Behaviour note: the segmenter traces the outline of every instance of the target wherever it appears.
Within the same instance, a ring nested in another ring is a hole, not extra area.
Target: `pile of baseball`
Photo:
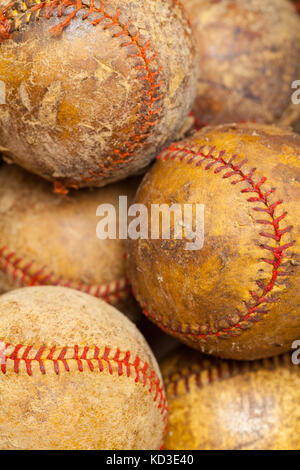
[[[0,0],[0,449],[84,449],[133,450],[300,449],[300,5],[290,0],[93,0]]]

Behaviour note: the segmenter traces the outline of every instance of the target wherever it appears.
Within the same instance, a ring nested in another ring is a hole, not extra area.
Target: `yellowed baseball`
[[[113,307],[100,300],[83,293],[68,288],[48,286],[44,287],[29,287],[9,292],[0,297],[0,449],[158,449],[162,446],[166,427],[166,401],[159,368],[153,355],[144,338],[130,321]]]
[[[162,364],[162,371],[165,382],[169,408],[169,424],[166,439],[166,449],[173,450],[300,450],[300,365],[293,364],[291,353],[257,361],[241,361],[223,360],[203,355],[198,352],[181,347],[169,355]]]
[[[95,233],[102,217],[97,216],[97,208],[104,205],[110,205],[115,209],[117,230],[119,226],[119,197],[126,197],[130,206],[141,178],[135,177],[96,190],[70,191],[67,198],[54,193],[51,184],[15,165],[3,164],[0,169],[0,289],[1,293],[21,287],[37,285],[57,285],[74,288],[98,297],[112,304],[135,320],[140,316],[134,307],[125,271],[125,241],[120,239],[100,239]]]

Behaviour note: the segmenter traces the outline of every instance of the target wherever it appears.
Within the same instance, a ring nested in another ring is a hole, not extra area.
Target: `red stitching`
[[[94,363],[98,364],[98,369],[100,373],[107,369],[110,375],[114,375],[114,365],[117,365],[117,372],[119,376],[126,375],[129,379],[133,368],[136,383],[141,383],[144,389],[149,384],[148,392],[154,395],[153,400],[163,416],[163,420],[166,424],[163,435],[164,440],[167,428],[167,403],[164,385],[156,375],[155,370],[149,370],[148,362],[142,365],[140,357],[137,355],[133,363],[130,362],[131,352],[127,351],[123,356],[119,348],[113,356],[110,347],[105,347],[103,355],[99,358],[100,350],[98,347],[88,347],[90,346],[81,347],[77,346],[60,348],[53,346],[47,355],[46,347],[40,347],[32,357],[29,356],[34,346],[25,346],[21,344],[14,346],[9,343],[5,343],[4,347],[0,352],[0,369],[3,374],[7,374],[7,366],[9,361],[13,361],[13,373],[20,374],[20,363],[24,361],[26,372],[30,377],[33,373],[32,368],[33,363],[37,362],[42,375],[46,375],[46,370],[44,362],[48,361],[52,362],[54,371],[57,375],[61,373],[61,368],[70,373],[69,361],[75,361],[79,372],[84,372],[85,364],[91,373],[96,371],[96,367]],[[68,360],[66,357],[68,352],[71,356]]]
[[[174,0],[174,4],[175,8],[177,5],[180,9],[182,13],[183,17],[185,17],[187,20],[190,26],[192,26],[192,23],[190,18],[186,11],[186,10],[183,4],[180,0]]]
[[[194,378],[197,388],[203,388],[216,382],[229,379],[239,375],[243,375],[248,372],[258,371],[263,368],[265,369],[272,370],[279,366],[289,367],[293,369],[289,354],[282,354],[278,356],[252,361],[246,361],[226,360],[222,361],[216,358],[211,358],[209,357],[204,360],[200,360],[187,367],[181,368],[172,372],[164,378],[165,388],[169,397],[173,394],[174,398],[179,396],[179,392],[178,388],[180,383],[184,383],[184,392],[190,392],[190,382],[191,378]]]
[[[64,287],[69,287],[102,299],[111,304],[118,304],[130,296],[131,289],[127,278],[123,278],[109,283],[96,285],[90,285],[82,282],[78,283],[71,280],[67,280],[63,278],[58,278],[52,273],[48,272],[46,267],[34,269],[34,261],[29,261],[17,256],[14,250],[9,249],[5,244],[0,247],[0,270],[10,277],[12,281],[17,282],[20,287],[28,286],[47,285],[52,285]]]
[[[130,41],[122,43],[121,47],[133,46],[137,48],[136,54],[128,53],[128,57],[139,62],[135,69],[143,72],[137,75],[142,84],[142,101],[146,106],[146,111],[142,111],[143,124],[138,122],[135,128],[124,144],[122,149],[114,149],[114,157],[107,157],[105,165],[99,162],[99,170],[88,169],[88,176],[80,175],[81,181],[92,182],[99,176],[105,177],[114,167],[128,162],[133,158],[136,148],[142,147],[153,132],[153,128],[158,124],[163,108],[157,105],[165,96],[160,90],[164,80],[160,78],[162,67],[158,64],[153,71],[152,65],[155,58],[158,62],[156,50],[152,50],[151,57],[148,51],[152,49],[150,41],[142,42],[140,31],[135,29],[130,21],[123,24],[120,20],[120,11],[118,7],[114,16],[105,11],[106,3],[102,0],[99,8],[95,7],[94,0],[90,0],[90,5],[86,4],[81,0],[50,0],[28,7],[24,1],[21,6],[26,10],[27,15],[37,14],[37,19],[39,19],[41,11],[44,11],[44,17],[49,20],[56,10],[58,18],[65,13],[67,8],[74,7],[73,11],[67,14],[66,18],[51,29],[52,35],[59,35],[71,22],[81,10],[88,9],[87,13],[81,19],[86,20],[93,14],[93,19],[90,23],[94,26],[109,21],[104,27],[105,30],[117,27],[122,31],[112,33],[112,38],[118,38],[126,35]],[[9,38],[13,29],[13,25],[16,20],[15,16],[9,17],[8,13],[13,7],[19,5],[17,0],[0,10],[0,40]],[[67,194],[66,187],[56,180],[55,185],[55,191],[63,194]],[[78,183],[70,180],[66,186],[78,189]],[[175,6],[180,5],[179,0],[174,0]],[[94,17],[100,15],[99,19]]]
[[[43,359],[42,357],[45,353],[46,347],[42,347],[31,357],[29,357],[34,346],[25,346],[21,344],[14,346],[7,342],[1,352],[1,370],[3,374],[7,374],[7,363],[9,360],[13,361],[13,369],[15,373],[20,373],[20,362],[24,360],[27,374],[32,377],[32,363],[37,361],[42,374],[46,373],[44,361],[52,361],[56,375],[60,373],[60,366],[64,367],[65,371],[70,372],[68,361],[72,360],[76,361],[79,372],[84,372],[84,365],[85,363],[91,372],[96,371],[92,361],[97,361],[100,373],[104,371],[104,362],[110,374],[113,375],[113,364],[117,365],[118,373],[119,376],[125,375],[131,378],[131,369],[133,368],[135,372],[135,383],[141,382],[144,388],[149,381],[149,392],[155,391],[154,402],[159,398],[158,408],[161,409],[162,414],[167,411],[164,387],[154,370],[149,370],[149,365],[146,361],[142,368],[140,356],[136,355],[134,363],[130,363],[131,352],[127,351],[122,358],[120,348],[117,349],[115,354],[111,357],[111,348],[105,347],[103,355],[99,358],[100,350],[98,347],[80,347],[76,345],[72,347],[57,348],[56,346],[51,347],[47,356]],[[69,351],[72,357],[67,360],[66,356]],[[7,355],[6,353],[9,349],[13,350]],[[90,351],[90,358],[86,357]],[[22,349],[21,357],[18,355]]]
[[[11,24],[9,20],[7,19],[6,14],[10,9],[14,6],[15,2],[12,2],[5,7],[1,9],[0,10],[0,39],[9,39],[10,37],[10,30]]]
[[[195,115],[194,111],[192,111],[189,113],[189,117],[190,117],[194,120],[194,124],[193,129],[197,131],[198,131],[209,125],[209,123],[207,122],[201,122],[199,118]]]
[[[197,151],[174,144],[156,158],[162,161],[178,159],[180,162],[184,161],[188,164],[194,163],[197,168],[203,163],[212,160],[203,169],[208,170],[214,168],[215,175],[225,171],[223,179],[239,176],[230,184],[248,183],[248,187],[241,190],[243,194],[252,193],[256,195],[247,199],[251,203],[262,203],[263,207],[257,206],[253,207],[254,211],[267,214],[271,219],[257,220],[257,223],[273,227],[274,233],[264,232],[259,233],[261,237],[274,239],[277,244],[276,248],[264,243],[260,243],[260,247],[273,255],[272,259],[265,258],[261,260],[273,266],[271,278],[266,284],[259,280],[255,281],[263,293],[259,295],[250,290],[250,295],[255,304],[244,302],[247,311],[244,315],[237,309],[234,316],[238,316],[238,321],[233,322],[231,318],[227,318],[228,327],[220,327],[217,320],[213,328],[210,324],[200,325],[194,331],[189,324],[185,327],[181,325],[172,325],[171,315],[168,325],[155,311],[149,312],[147,304],[140,299],[138,295],[134,293],[141,305],[146,316],[158,323],[163,330],[187,336],[192,336],[204,341],[211,337],[227,338],[236,336],[252,326],[253,322],[260,321],[267,312],[264,305],[276,302],[277,298],[270,296],[278,277],[284,277],[290,274],[281,270],[286,250],[294,246],[296,241],[281,245],[282,237],[293,230],[291,226],[280,229],[279,224],[286,217],[287,211],[279,216],[275,216],[276,209],[284,202],[280,200],[272,204],[269,201],[269,196],[275,192],[275,187],[264,193],[262,188],[266,180],[265,176],[256,183],[252,178],[257,168],[253,168],[247,173],[243,172],[242,167],[246,164],[247,159],[235,164],[237,155],[232,155],[228,162],[224,160],[225,150],[220,151],[217,156],[213,155],[217,148],[211,147],[207,154],[202,153],[206,145],[201,146]]]

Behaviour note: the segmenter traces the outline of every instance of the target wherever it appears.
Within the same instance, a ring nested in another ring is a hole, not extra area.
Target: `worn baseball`
[[[121,450],[144,449],[159,449],[163,442],[166,425],[166,402],[159,369],[153,354],[143,337],[132,323],[116,309],[102,301],[75,290],[59,287],[48,286],[26,288],[12,291],[0,297],[0,340],[2,345],[0,371],[0,394],[2,402],[0,414],[0,449],[48,449],[116,449]]]
[[[232,124],[205,128],[189,139],[173,144],[161,153],[156,163],[145,177],[137,193],[136,201],[146,207],[140,220],[141,226],[146,226],[149,236],[128,240],[128,273],[134,292],[146,315],[167,332],[193,347],[225,358],[242,359],[262,358],[289,351],[293,340],[300,338],[300,295],[299,291],[300,271],[300,136],[289,130],[259,124],[239,125]],[[170,217],[169,238],[162,231],[153,239],[149,213],[162,204],[161,213],[165,221],[172,205],[178,204],[181,209],[181,218]],[[193,216],[189,223],[187,210],[185,206],[193,208]]]
[[[291,355],[287,354],[258,361],[235,361],[214,359],[182,347],[169,356],[162,364],[162,371],[165,383],[169,410],[169,423],[165,449],[173,450],[300,450],[300,366],[292,364]]]
[[[289,0],[234,0],[183,0],[184,5],[192,21],[198,48],[198,60],[199,76],[197,97],[194,108],[195,113],[202,123],[216,124],[228,122],[257,121],[257,122],[291,124],[300,114],[300,106],[291,103],[292,83],[300,78],[300,18],[294,6]]]
[[[132,314],[136,313],[125,271],[125,247],[123,239],[100,239],[97,235],[97,225],[103,218],[97,216],[97,208],[102,205],[110,204],[115,208],[117,233],[120,225],[119,210],[119,196],[127,197],[128,205],[132,201],[140,179],[133,178],[94,190],[71,191],[68,198],[55,194],[51,190],[51,184],[23,170],[15,165],[3,165],[0,169],[0,292],[5,292],[19,287],[39,285],[58,285],[77,289],[116,305],[125,313]]]
[[[0,145],[7,161],[12,161],[45,178],[55,182],[57,191],[65,192],[67,187],[103,186],[131,175],[148,166],[159,150],[176,136],[194,100],[197,83],[197,68],[194,43],[189,22],[178,0],[101,0],[13,1],[6,6],[0,1],[0,78],[6,87],[6,100],[0,109]]]

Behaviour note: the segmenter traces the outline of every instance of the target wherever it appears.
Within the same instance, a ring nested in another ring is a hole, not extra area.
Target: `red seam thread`
[[[175,7],[179,7],[182,13],[183,17],[187,20],[190,27],[192,26],[192,22],[190,16],[188,15],[183,3],[179,0],[174,0],[174,5]]]
[[[194,111],[190,111],[189,116],[189,117],[193,118],[194,122],[194,124],[193,129],[197,131],[198,131],[209,125],[209,123],[207,122],[201,122],[199,118],[195,115]]]
[[[78,371],[83,373],[85,363],[90,372],[95,372],[95,367],[92,361],[97,361],[99,372],[104,372],[104,363],[110,375],[114,375],[113,364],[117,365],[118,375],[121,376],[125,375],[128,379],[132,374],[132,368],[134,371],[135,383],[141,383],[143,387],[150,393],[155,392],[153,399],[159,409],[165,423],[163,434],[163,443],[165,438],[167,430],[167,415],[168,409],[164,385],[156,375],[155,370],[149,370],[149,366],[146,362],[142,368],[141,358],[137,355],[133,363],[130,363],[131,354],[128,350],[122,358],[120,349],[118,349],[113,357],[110,356],[112,348],[106,347],[103,355],[99,357],[100,351],[98,347],[93,347],[85,346],[81,355],[79,346],[59,348],[52,346],[46,359],[41,359],[42,355],[46,348],[44,346],[38,349],[33,358],[28,357],[33,346],[25,346],[21,344],[13,346],[9,343],[5,343],[4,347],[0,352],[0,369],[3,374],[7,374],[7,361],[13,361],[13,370],[17,375],[20,371],[20,362],[24,362],[28,376],[32,376],[32,363],[37,362],[42,375],[46,374],[44,361],[52,361],[55,374],[59,375],[61,368],[70,373],[68,361],[71,360],[65,358],[67,352],[71,352],[72,358],[77,363]],[[9,347],[14,347],[13,351],[8,355],[5,354]],[[88,359],[87,355],[90,350],[93,359]],[[26,348],[20,357],[19,353],[22,348]],[[149,382],[149,388],[146,387]],[[54,353],[57,357],[55,360]],[[163,448],[164,444],[162,444],[161,449]]]
[[[273,266],[271,280],[266,284],[259,280],[255,281],[262,292],[260,296],[250,290],[250,295],[255,304],[245,303],[247,311],[244,315],[237,309],[235,313],[239,315],[239,321],[233,324],[231,319],[227,318],[230,328],[221,328],[216,320],[214,330],[209,324],[205,325],[206,333],[201,333],[201,325],[196,332],[191,331],[191,325],[187,326],[185,331],[181,326],[174,329],[171,323],[167,325],[159,315],[154,310],[150,313],[146,303],[139,301],[145,315],[159,324],[163,330],[204,340],[211,337],[227,338],[236,336],[244,330],[252,327],[251,323],[260,321],[262,316],[269,312],[263,306],[270,303],[275,303],[278,299],[269,296],[273,289],[279,276],[286,277],[289,273],[278,270],[282,267],[285,251],[295,245],[295,241],[281,246],[282,237],[287,233],[291,232],[292,226],[280,229],[280,222],[286,217],[287,212],[275,217],[276,208],[284,201],[279,200],[271,205],[268,197],[275,192],[275,188],[263,193],[262,187],[267,180],[263,176],[256,184],[252,178],[257,168],[252,168],[249,173],[243,173],[242,168],[248,161],[244,160],[237,164],[233,163],[238,155],[232,155],[228,162],[224,161],[225,150],[220,151],[217,157],[212,154],[217,148],[211,147],[207,154],[202,153],[206,145],[203,145],[196,151],[173,144],[156,158],[161,161],[176,160],[190,164],[194,163],[197,168],[205,162],[209,161],[204,170],[209,170],[214,167],[214,172],[216,174],[226,171],[222,178],[226,179],[235,176],[240,177],[230,183],[234,185],[244,182],[248,183],[248,187],[241,190],[243,194],[251,193],[255,195],[247,199],[249,203],[262,203],[264,207],[254,206],[253,211],[270,216],[270,220],[265,219],[257,220],[258,224],[272,227],[274,232],[260,232],[261,237],[276,240],[277,247],[272,247],[266,243],[260,243],[261,248],[273,254],[273,259],[263,258],[262,261]],[[216,163],[220,166],[215,167]]]
[[[185,392],[190,392],[190,379],[194,377],[197,388],[203,388],[214,383],[235,377],[239,375],[243,375],[248,372],[258,371],[262,368],[269,370],[274,370],[276,366],[288,366],[293,367],[288,354],[281,354],[281,355],[273,357],[251,361],[245,361],[227,360],[222,362],[215,359],[206,359],[211,363],[207,368],[202,362],[197,363],[197,368],[190,367],[184,368],[185,370],[180,369],[171,373],[164,379],[165,383],[165,387],[168,395],[173,394],[173,396],[178,397],[179,393],[178,387],[180,383],[183,383]],[[207,373],[206,384],[203,380],[203,373]],[[172,392],[168,392],[170,388]]]
[[[0,39],[9,39],[10,37],[10,30],[11,24],[7,18],[5,14],[14,6],[16,2],[12,2],[5,7],[1,9],[0,10]]]
[[[106,177],[108,173],[115,166],[126,163],[133,158],[136,148],[141,148],[153,133],[153,129],[159,121],[163,108],[158,104],[163,101],[164,96],[161,90],[163,83],[161,76],[162,67],[158,64],[153,70],[153,60],[158,61],[157,51],[153,50],[150,41],[141,44],[140,30],[131,31],[134,27],[130,21],[124,24],[120,22],[119,18],[121,11],[117,8],[114,17],[105,11],[105,0],[101,0],[100,8],[95,7],[94,0],[90,0],[90,5],[85,5],[82,0],[53,0],[49,2],[44,1],[29,8],[24,4],[28,9],[29,13],[39,13],[44,9],[44,17],[49,20],[56,10],[58,18],[62,16],[68,7],[74,7],[73,11],[67,14],[65,19],[51,29],[52,35],[59,35],[71,22],[80,10],[89,9],[81,20],[86,20],[93,14],[92,26],[96,26],[101,23],[111,21],[103,26],[105,30],[118,26],[122,31],[112,33],[112,38],[118,38],[122,36],[128,37],[129,41],[122,43],[120,47],[133,46],[137,48],[139,52],[127,54],[130,59],[137,59],[140,63],[134,67],[138,73],[138,78],[142,84],[142,102],[146,107],[146,111],[141,113],[144,122],[137,125],[123,145],[123,149],[115,149],[113,153],[116,160],[111,157],[106,158],[106,165],[99,163],[100,170],[88,170],[89,175],[80,175],[81,181],[92,182],[99,176]],[[7,17],[7,13],[18,1],[14,1],[4,8],[0,9],[0,39],[10,39],[13,20]],[[64,195],[68,192],[62,183],[55,181],[55,191]],[[77,183],[71,180],[67,185],[75,189],[79,187]],[[179,0],[174,0],[174,5],[180,5]],[[99,19],[94,17],[100,15]]]
[[[47,268],[44,267],[33,270],[34,261],[26,262],[22,257],[18,257],[16,253],[5,245],[0,246],[0,270],[11,277],[12,281],[17,282],[20,287],[29,286],[36,286],[51,285],[65,287],[69,287],[102,299],[111,304],[117,304],[130,296],[131,289],[127,278],[123,278],[106,284],[92,285],[84,283],[78,283],[62,278],[55,277],[54,274],[47,272]],[[22,264],[25,266],[20,266]]]

